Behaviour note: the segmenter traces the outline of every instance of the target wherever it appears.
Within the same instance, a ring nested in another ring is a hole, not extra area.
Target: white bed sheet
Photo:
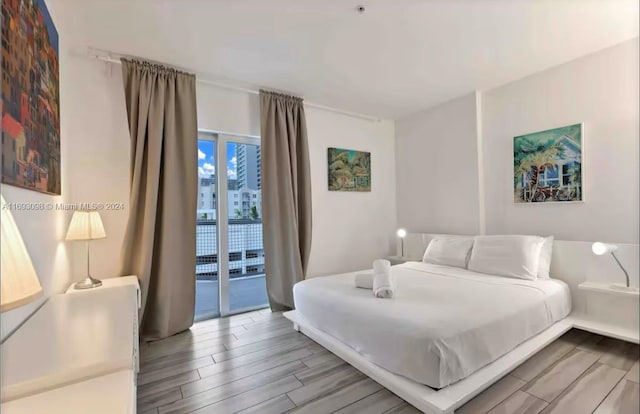
[[[481,274],[458,268],[414,262],[391,267],[396,279],[396,291],[393,299],[375,299],[370,290],[355,288],[355,273],[313,278],[297,283],[294,287],[295,307],[311,325],[334,337],[354,349],[370,361],[390,371],[434,388],[445,387],[467,376],[568,315],[571,309],[571,300],[568,286],[562,281],[551,279],[532,281]]]

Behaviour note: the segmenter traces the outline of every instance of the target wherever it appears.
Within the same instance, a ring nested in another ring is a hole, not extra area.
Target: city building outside
[[[226,194],[228,231],[229,289],[230,310],[235,310],[268,304],[264,279],[264,254],[262,232],[262,214],[260,168],[260,146],[254,145],[227,143],[227,190]],[[220,200],[226,199],[218,194],[217,181],[220,175],[216,170],[213,143],[199,141],[199,156],[196,246],[196,279],[197,283],[196,318],[203,318],[219,312],[218,303],[218,262],[217,211]]]

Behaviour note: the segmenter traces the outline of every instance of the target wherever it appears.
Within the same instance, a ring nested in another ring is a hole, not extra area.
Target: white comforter
[[[557,280],[528,281],[481,274],[457,268],[413,262],[391,267],[396,279],[396,291],[393,299],[375,299],[370,290],[355,288],[354,273],[309,279],[294,285],[295,307],[311,325],[338,339],[358,352],[372,362],[390,371],[435,388],[442,388],[463,378],[508,352],[521,343],[568,315],[571,309],[570,294],[566,284]]]

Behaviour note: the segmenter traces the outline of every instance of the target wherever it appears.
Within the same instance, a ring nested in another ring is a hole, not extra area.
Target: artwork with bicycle
[[[583,138],[583,124],[577,124],[514,137],[514,203],[569,202],[583,201],[582,162]]]

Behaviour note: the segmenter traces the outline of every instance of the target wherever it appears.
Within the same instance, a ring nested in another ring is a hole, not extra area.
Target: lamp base
[[[100,280],[92,278],[93,277],[89,276],[87,278],[82,281],[78,282],[74,285],[74,289],[78,290],[89,289],[98,287],[102,286],[102,282]]]
[[[639,292],[640,288],[632,286],[627,286],[624,284],[612,284],[611,286],[610,284],[610,288],[614,290],[629,292]]]

